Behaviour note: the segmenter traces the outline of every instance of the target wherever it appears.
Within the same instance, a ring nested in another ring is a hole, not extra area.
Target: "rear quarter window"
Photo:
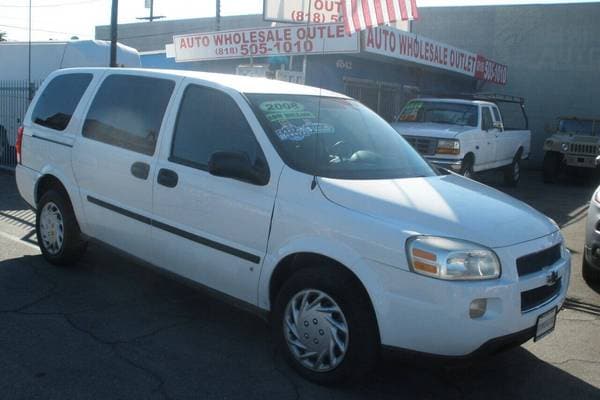
[[[83,128],[83,136],[94,140],[140,153],[150,155],[154,154],[157,141],[162,122],[175,85],[175,81],[164,79],[130,75],[111,75],[103,81],[89,109]]]
[[[82,73],[78,74],[69,74],[57,76],[48,84],[39,98],[32,114],[32,122],[39,125],[58,131],[64,131],[67,127],[77,106],[93,77],[93,74]]]

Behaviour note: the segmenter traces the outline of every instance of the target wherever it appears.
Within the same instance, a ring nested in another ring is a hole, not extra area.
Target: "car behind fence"
[[[4,169],[13,170],[16,164],[16,156],[14,147],[16,139],[17,130],[21,123],[29,105],[30,99],[42,82],[37,81],[30,84],[27,80],[2,80],[0,83],[0,169]]]

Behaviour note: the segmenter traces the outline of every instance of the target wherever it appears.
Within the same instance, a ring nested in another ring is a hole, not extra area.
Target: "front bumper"
[[[531,254],[550,247],[560,242],[560,235],[556,233],[543,238],[505,248],[494,249],[502,262],[502,277],[495,280],[475,282],[452,282],[425,277],[408,271],[382,266],[378,268],[379,280],[384,288],[374,305],[377,313],[382,345],[386,347],[400,348],[422,353],[455,357],[468,356],[476,352],[490,351],[486,347],[497,348],[509,344],[520,344],[532,337],[538,316],[555,307],[561,309],[569,286],[571,257],[568,252],[559,261],[539,272],[519,277],[516,268],[516,259],[524,255]],[[521,311],[521,293],[547,285],[548,275],[554,271],[562,281],[560,292],[535,308],[525,311]],[[469,315],[469,306],[473,300],[487,298],[487,310],[482,317],[473,319]]]
[[[456,172],[460,171],[462,167],[462,159],[452,159],[432,157],[428,157],[424,157],[430,162],[440,167]]]

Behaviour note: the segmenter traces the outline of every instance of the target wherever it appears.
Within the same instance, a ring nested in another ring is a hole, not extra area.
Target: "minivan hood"
[[[450,138],[455,138],[458,134],[476,129],[475,127],[425,122],[419,123],[396,122],[396,123],[391,124],[394,129],[402,135],[415,136],[429,137],[449,139]]]
[[[398,226],[404,231],[414,234],[434,235],[461,239],[477,243],[492,248],[503,247],[531,240],[551,234],[557,230],[556,225],[548,218],[531,207],[513,198],[487,186],[456,175],[434,177],[384,180],[341,180],[326,178],[319,178],[319,185],[324,195],[331,201],[339,205]]]

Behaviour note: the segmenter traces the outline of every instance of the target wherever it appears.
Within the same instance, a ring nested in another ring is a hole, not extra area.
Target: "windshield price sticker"
[[[355,34],[350,36],[346,35],[344,24],[322,24],[318,25],[283,26],[279,27],[234,30],[173,36],[176,62],[257,57],[265,57],[281,55],[292,55],[338,53],[356,53],[360,51],[359,40],[359,35]]]
[[[260,104],[260,109],[268,113],[276,112],[289,111],[300,111],[304,110],[304,106],[300,103],[291,101],[267,101],[269,102],[264,102]]]
[[[318,134],[330,134],[335,132],[335,128],[328,124],[323,123],[307,122],[305,121],[304,125],[298,126],[291,123],[287,123],[275,131],[280,140],[285,141],[302,141],[306,138]]]
[[[416,121],[417,119],[418,114],[420,110],[423,106],[423,102],[410,102],[404,109],[400,117],[400,121]]]

